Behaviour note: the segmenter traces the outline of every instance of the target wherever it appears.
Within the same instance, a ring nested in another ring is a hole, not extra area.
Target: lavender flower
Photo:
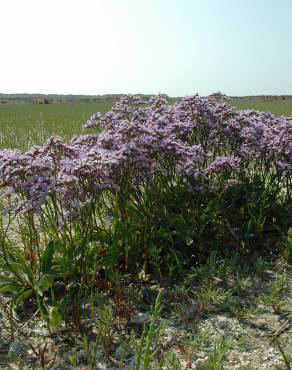
[[[181,181],[190,189],[211,189],[211,185],[206,183],[208,176],[212,174],[212,179],[220,174],[232,172],[234,176],[248,176],[250,172],[267,168],[276,174],[280,180],[291,176],[292,150],[292,119],[287,117],[276,118],[273,114],[249,110],[237,112],[229,103],[225,96],[217,93],[206,97],[194,96],[186,97],[170,106],[162,96],[156,96],[146,102],[140,97],[128,95],[115,104],[111,111],[103,115],[98,112],[90,117],[84,127],[103,131],[73,138],[69,144],[58,138],[51,138],[42,146],[32,148],[23,154],[15,150],[0,151],[0,187],[22,199],[18,206],[24,210],[41,210],[46,203],[53,200],[60,203],[74,217],[96,201],[103,193],[122,192],[125,181],[138,189],[144,189],[160,176],[175,184]],[[232,178],[225,184],[228,188],[240,186],[241,182],[236,178]]]

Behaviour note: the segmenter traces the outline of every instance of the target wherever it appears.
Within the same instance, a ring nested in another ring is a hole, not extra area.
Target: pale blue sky
[[[190,95],[195,93],[206,94],[217,91],[232,95],[277,94],[292,94],[292,0],[49,0],[0,0],[0,33],[1,37],[0,72],[0,92],[24,92],[92,94],[119,93],[166,93],[172,96]]]

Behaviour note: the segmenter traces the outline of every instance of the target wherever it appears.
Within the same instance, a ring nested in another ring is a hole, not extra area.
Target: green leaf
[[[48,308],[50,324],[55,327],[59,327],[62,323],[62,317],[60,313],[58,308],[54,306],[48,306]]]
[[[16,280],[12,280],[6,279],[6,282],[5,279],[0,279],[3,281],[0,281],[0,293],[13,292],[17,292],[22,289],[22,287]]]
[[[27,285],[32,286],[32,279],[33,275],[32,271],[29,266],[28,267],[25,261],[26,260],[19,259],[20,262],[10,262],[3,265],[3,270],[6,271],[13,273],[18,280],[22,285]]]
[[[51,241],[47,244],[47,245],[42,256],[41,269],[43,273],[50,271],[52,267],[52,260],[55,249],[55,242]]]
[[[59,301],[58,306],[59,304],[59,310],[61,314],[61,315],[65,315],[64,314],[66,307],[68,304],[72,296],[72,293],[68,293]]]
[[[9,262],[9,264],[7,263],[5,263],[2,267],[4,271],[6,271],[14,273],[15,269],[17,271],[21,269],[23,265],[21,263],[17,262]]]
[[[54,276],[49,274],[44,274],[41,278],[39,283],[42,290],[45,291],[52,287],[54,280]]]
[[[28,289],[30,290],[26,290],[21,292],[15,297],[14,301],[16,306],[18,306],[26,300],[32,295],[33,291],[32,289]]]

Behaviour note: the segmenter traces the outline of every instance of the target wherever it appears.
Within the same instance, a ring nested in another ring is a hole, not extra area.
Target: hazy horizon
[[[99,96],[114,95],[112,96],[119,95],[146,95],[144,96],[153,95],[157,95],[157,93],[152,93],[146,94],[138,92],[134,93],[128,92],[115,93],[95,94],[83,94],[75,93],[77,94],[69,93],[51,93],[33,92],[29,93],[25,92],[13,92],[9,93],[1,92],[0,90],[0,95],[30,95],[35,96],[39,95],[46,96],[86,96],[90,97]],[[292,94],[265,94],[255,95],[252,94],[248,95],[225,95],[231,98],[235,98],[256,97],[274,97],[272,96],[280,97],[284,96],[287,97],[291,97],[292,99]],[[166,95],[170,98],[176,98],[183,97],[183,95],[169,95],[163,92],[158,93],[162,95]],[[204,95],[202,94],[198,94],[202,96]],[[209,94],[205,94],[206,97]]]
[[[113,0],[69,0],[42,2],[35,0],[10,0],[0,2],[0,31],[2,35],[0,66],[0,89],[3,93],[25,94],[101,95],[108,94],[153,94],[164,93],[172,97],[197,94],[205,95],[218,91],[230,96],[292,95],[292,52],[290,46],[292,35],[290,16],[292,9],[292,2],[288,0],[233,1],[229,0],[153,0],[143,1],[125,0],[120,2]]]

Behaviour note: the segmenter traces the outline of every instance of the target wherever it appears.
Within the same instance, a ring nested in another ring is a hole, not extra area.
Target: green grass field
[[[42,144],[46,139],[52,135],[60,136],[68,140],[75,135],[79,135],[82,131],[83,124],[91,115],[97,111],[106,112],[111,108],[112,103],[57,103],[55,104],[22,104],[0,105],[0,148],[17,148],[24,150],[34,145]]]
[[[291,98],[283,100],[278,98],[279,99],[271,99],[251,98],[244,98],[240,99],[234,99],[234,105],[239,109],[245,109],[250,108],[255,109],[261,111],[272,111],[275,115],[279,116],[283,115],[288,116],[292,116],[292,100]]]
[[[33,145],[38,145],[43,143],[49,136],[54,135],[61,136],[67,140],[75,135],[79,135],[83,131],[82,126],[84,122],[88,119],[90,115],[97,111],[106,112],[111,108],[112,102],[106,102],[104,103],[65,103],[43,104],[20,104],[0,105],[0,149],[7,148],[17,148],[25,150]],[[292,115],[292,99],[280,100],[282,99],[267,100],[256,98],[234,99],[234,105],[239,109],[253,108],[258,110],[267,111],[271,111],[277,115]]]

